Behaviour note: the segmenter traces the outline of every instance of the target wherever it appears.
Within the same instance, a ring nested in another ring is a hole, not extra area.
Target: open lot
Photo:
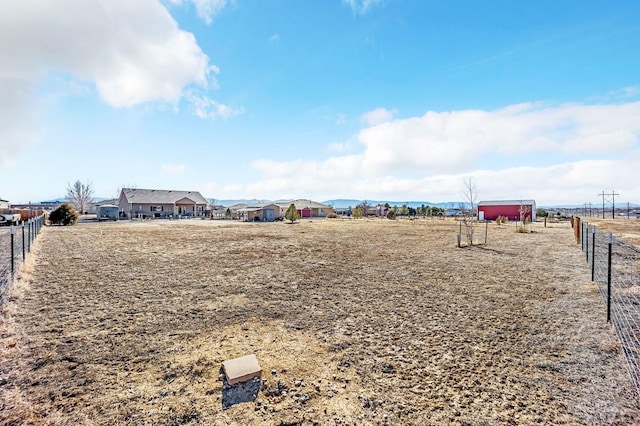
[[[621,240],[634,245],[640,248],[640,219],[601,219],[593,217],[584,217],[582,220],[597,226],[601,231],[613,233],[615,237]]]
[[[514,226],[489,225],[488,245],[462,249],[454,247],[457,223],[451,220],[414,220],[330,220],[257,224],[204,221],[153,221],[141,223],[84,223],[71,228],[53,227],[45,229],[3,308],[0,327],[0,424],[289,424],[343,425],[348,424],[634,424],[640,413],[613,329],[605,322],[604,307],[568,223],[534,224],[532,234],[516,234]],[[219,370],[221,361],[254,352],[264,370],[264,388],[256,401],[222,409]]]

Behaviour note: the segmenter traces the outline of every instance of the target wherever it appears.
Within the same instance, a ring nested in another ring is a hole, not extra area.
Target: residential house
[[[271,222],[283,216],[284,214],[279,205],[271,203],[259,203],[257,204],[250,204],[236,210],[240,217],[246,221],[256,221]]]
[[[278,202],[276,203],[284,213],[288,208],[293,203],[301,218],[312,218],[310,217],[326,218],[329,214],[333,213],[333,207],[307,199],[297,199],[297,200]]]
[[[159,190],[153,189],[122,188],[118,203],[120,210],[120,216],[127,219],[138,218],[142,219],[149,218],[171,218],[194,217],[205,217],[207,210],[208,202],[199,192],[194,191]]]
[[[9,207],[9,202],[8,200],[0,199],[0,209],[8,209]]]

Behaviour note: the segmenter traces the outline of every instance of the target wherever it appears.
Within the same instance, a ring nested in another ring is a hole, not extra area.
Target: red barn
[[[494,220],[501,216],[506,217],[512,221],[519,221],[523,219],[534,221],[536,220],[536,205],[534,200],[503,200],[501,201],[482,201],[477,204],[478,216],[479,220]]]

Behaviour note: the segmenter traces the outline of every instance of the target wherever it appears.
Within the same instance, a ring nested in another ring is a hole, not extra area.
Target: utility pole
[[[615,192],[615,190],[614,190],[609,194],[605,193],[604,189],[601,194],[597,195],[602,197],[602,217],[604,220],[605,216],[605,199],[608,203],[609,199],[606,199],[606,197],[611,197],[612,209],[612,218],[615,219],[615,196],[617,196],[621,194]]]

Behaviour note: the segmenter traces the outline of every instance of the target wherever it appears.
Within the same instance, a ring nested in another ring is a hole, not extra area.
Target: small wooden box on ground
[[[262,370],[255,355],[253,354],[225,361],[222,364],[228,385],[232,385],[249,380],[255,377],[261,377],[262,373]]]

